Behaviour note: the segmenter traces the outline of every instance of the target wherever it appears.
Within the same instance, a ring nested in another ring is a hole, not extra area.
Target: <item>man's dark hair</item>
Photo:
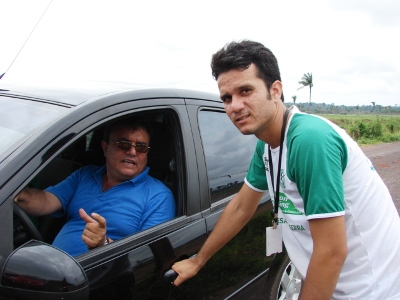
[[[129,130],[135,131],[139,129],[142,129],[146,131],[149,135],[149,141],[151,141],[152,131],[152,129],[149,123],[143,120],[134,118],[125,118],[116,121],[107,125],[104,132],[103,139],[105,142],[109,143],[111,133],[117,129],[124,128],[131,129]]]
[[[257,66],[258,72],[257,76],[265,82],[268,91],[269,91],[273,82],[277,80],[281,81],[281,77],[277,60],[273,53],[270,50],[260,43],[248,40],[244,40],[240,42],[232,42],[227,44],[220,50],[213,55],[211,63],[212,74],[215,80],[217,80],[220,74],[234,69],[242,71],[248,69],[253,62]],[[282,102],[285,100],[282,92],[281,98]]]

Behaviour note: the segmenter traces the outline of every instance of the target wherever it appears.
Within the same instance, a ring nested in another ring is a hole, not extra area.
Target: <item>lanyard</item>
[[[280,186],[279,182],[281,165],[281,159],[282,155],[283,143],[286,126],[286,125],[288,114],[290,110],[287,107],[284,115],[282,127],[281,132],[280,147],[279,152],[278,169],[276,179],[276,190],[275,188],[273,172],[273,168],[271,151],[271,147],[269,146],[268,145],[269,164],[270,177],[271,179],[273,192],[275,190],[274,205],[273,220],[273,228],[277,228],[276,227],[278,223],[278,217],[279,195],[279,190]]]

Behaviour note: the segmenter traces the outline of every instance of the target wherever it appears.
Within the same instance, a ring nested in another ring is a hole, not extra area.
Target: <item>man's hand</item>
[[[28,214],[32,216],[41,216],[51,214],[58,210],[62,209],[62,205],[59,199],[53,194],[46,191],[32,188],[25,187],[13,200]]]
[[[82,208],[79,211],[80,216],[86,223],[86,225],[82,235],[82,239],[89,249],[92,249],[104,245],[106,237],[106,221],[103,217],[96,213],[92,213],[90,217]]]
[[[244,184],[239,192],[229,203],[225,208],[212,232],[196,256],[176,263],[171,268],[180,275],[175,280],[173,284],[178,287],[183,282],[196,275],[199,271],[213,255],[235,236],[247,223],[254,213],[262,197],[263,193],[254,191],[245,184]]]
[[[199,271],[204,264],[200,262],[197,256],[194,256],[194,257],[177,262],[172,266],[172,268],[177,274],[178,272],[178,276],[173,283],[173,285],[178,286],[185,281],[195,276]]]

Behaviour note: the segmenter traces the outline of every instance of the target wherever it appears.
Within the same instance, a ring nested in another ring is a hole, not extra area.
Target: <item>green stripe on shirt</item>
[[[336,212],[344,210],[344,197],[342,175],[347,164],[347,148],[345,143],[338,133],[325,121],[315,116],[304,114],[295,114],[292,119],[290,125],[287,135],[287,175],[290,180],[296,183],[299,193],[303,199],[306,215],[310,215],[330,213]]]

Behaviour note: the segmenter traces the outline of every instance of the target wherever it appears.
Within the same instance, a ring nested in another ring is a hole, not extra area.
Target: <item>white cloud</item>
[[[344,0],[329,0],[330,4],[334,8],[352,13],[355,12],[360,12],[365,13],[369,17],[378,25],[386,26],[391,27],[395,26],[399,27],[400,25],[399,13],[400,9],[400,2],[391,0],[382,0],[378,1],[372,0],[354,0],[350,1]]]
[[[228,0],[192,2],[175,0],[167,1],[134,1],[54,0],[24,48],[2,81],[48,81],[68,78],[120,81],[181,87],[217,92],[217,86],[212,78],[209,65],[212,54],[218,50],[226,43],[233,40],[252,39],[261,42],[274,52],[279,61],[286,99],[290,101],[292,95],[298,95],[297,102],[307,102],[309,95],[308,87],[297,91],[303,73],[312,72],[314,81],[312,101],[329,103],[353,105],[368,105],[372,101],[385,105],[400,104],[400,47],[396,41],[400,33],[400,22],[396,16],[399,4],[386,0],[377,3],[373,1],[307,0],[258,1],[254,0],[240,1]],[[0,64],[0,73],[6,70],[48,4],[50,0],[0,0],[0,37],[3,42]]]

